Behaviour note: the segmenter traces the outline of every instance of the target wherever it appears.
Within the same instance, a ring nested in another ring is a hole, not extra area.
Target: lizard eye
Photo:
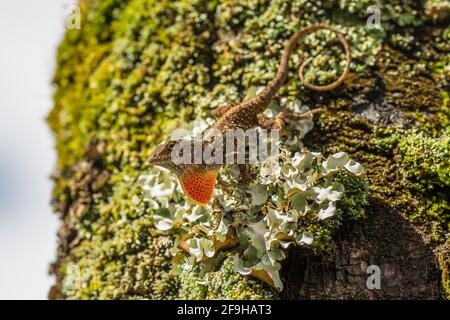
[[[170,147],[168,148],[173,148],[175,146],[176,142],[177,141],[170,141],[168,145]]]

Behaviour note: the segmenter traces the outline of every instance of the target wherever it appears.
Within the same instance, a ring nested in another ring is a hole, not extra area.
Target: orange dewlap
[[[210,201],[214,193],[214,189],[217,175],[217,171],[213,171],[211,172],[201,173],[197,173],[193,172],[179,177],[179,179],[183,189],[190,200],[199,205],[207,205]]]

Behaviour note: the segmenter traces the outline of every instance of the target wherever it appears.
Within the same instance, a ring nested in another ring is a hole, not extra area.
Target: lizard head
[[[176,164],[172,161],[172,152],[178,141],[171,139],[158,145],[148,160],[148,163],[165,168],[176,173],[178,172]]]
[[[180,163],[174,161],[173,154],[178,151],[173,149],[180,143],[187,142],[184,140],[169,140],[157,146],[157,147],[147,162],[151,164],[165,168],[176,174],[185,193],[190,200],[199,205],[207,205],[210,201],[214,194],[215,183],[220,166],[212,164],[210,165],[206,164]]]

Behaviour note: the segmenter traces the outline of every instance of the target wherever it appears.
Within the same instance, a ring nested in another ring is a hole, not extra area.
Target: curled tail
[[[349,45],[344,35],[331,27],[326,25],[319,24],[311,27],[307,27],[299,31],[293,36],[291,38],[289,42],[293,41],[295,45],[295,43],[301,38],[306,35],[314,32],[318,30],[329,30],[337,35],[345,50],[346,58],[346,64],[343,72],[339,78],[331,84],[320,86],[314,85],[309,83],[304,80],[304,68],[312,59],[311,57],[305,60],[301,65],[299,69],[299,75],[302,82],[305,86],[311,89],[318,91],[326,91],[331,90],[335,88],[341,84],[345,79],[349,72],[351,61],[351,53]],[[282,56],[286,55],[285,59],[286,61],[286,68],[290,53],[285,50]],[[280,73],[280,68],[279,70],[277,73]],[[290,48],[291,50],[294,48]]]
[[[349,45],[344,35],[330,26],[322,24],[318,24],[302,28],[293,35],[291,37],[285,47],[282,55],[278,70],[274,78],[265,88],[261,93],[249,101],[249,104],[259,103],[261,105],[267,105],[281,86],[283,85],[287,78],[289,69],[289,59],[292,52],[299,40],[312,33],[322,30],[329,30],[337,35],[345,50],[346,58],[346,64],[343,73],[337,80],[330,84],[321,86],[319,85],[314,85],[309,83],[304,80],[304,72],[305,66],[313,59],[311,58],[306,59],[301,65],[299,69],[299,75],[301,80],[306,87],[318,91],[326,91],[334,89],[344,81],[349,72],[351,61],[351,54]]]

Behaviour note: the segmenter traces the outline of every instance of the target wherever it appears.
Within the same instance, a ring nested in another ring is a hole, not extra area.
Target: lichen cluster
[[[276,298],[280,295],[261,281],[243,276],[234,271],[234,258],[224,249],[212,271],[180,262],[181,270],[174,270],[173,249],[178,247],[177,238],[171,235],[161,235],[154,225],[161,222],[151,209],[151,202],[145,199],[138,178],[151,172],[145,161],[157,143],[165,139],[176,128],[195,119],[209,119],[213,108],[226,104],[239,102],[272,79],[285,41],[301,26],[322,22],[334,25],[349,38],[353,56],[352,76],[341,89],[322,95],[304,89],[297,77],[297,69],[304,56],[315,56],[305,76],[309,82],[326,83],[337,78],[345,62],[341,48],[332,35],[324,32],[309,36],[292,57],[290,80],[280,91],[275,104],[283,106],[283,101],[299,101],[311,107],[320,106],[326,110],[315,121],[314,130],[307,122],[304,128],[288,128],[286,146],[292,158],[302,147],[302,138],[308,149],[328,156],[343,151],[364,166],[372,196],[369,203],[383,201],[407,218],[427,216],[436,211],[432,224],[415,218],[413,226],[438,250],[444,285],[448,291],[448,253],[443,246],[448,228],[448,208],[441,204],[448,199],[448,187],[443,184],[448,173],[442,163],[434,174],[412,154],[424,148],[442,160],[443,133],[448,125],[448,109],[445,105],[449,72],[449,27],[440,22],[447,9],[433,1],[380,1],[383,30],[368,30],[366,25],[368,1],[251,0],[247,1],[80,0],[81,29],[67,31],[58,51],[55,84],[54,107],[49,116],[49,123],[55,135],[58,163],[55,172],[54,206],[61,218],[57,259],[52,268],[58,282],[49,295],[53,298],[104,299],[109,298],[137,299],[192,298]],[[334,232],[349,219],[363,217],[367,184],[341,171],[334,179],[345,186],[344,196],[337,202],[335,214],[310,230],[318,250],[332,247]],[[417,147],[395,139],[396,126],[417,129],[403,138],[416,143]],[[440,198],[434,198],[427,185],[432,185],[442,191]],[[172,200],[182,205],[184,197]],[[417,188],[418,178],[423,188]]]
[[[213,205],[203,206],[194,206],[184,199],[183,193],[176,180],[169,172],[153,172],[139,177],[144,194],[144,198],[149,204],[150,213],[153,217],[156,229],[176,235],[178,246],[172,251],[174,255],[181,253],[182,247],[178,242],[183,241],[185,250],[191,255],[185,262],[191,265],[198,263],[213,265],[206,267],[211,269],[221,261],[217,257],[220,249],[230,246],[239,251],[234,256],[234,270],[244,275],[252,275],[263,280],[278,290],[282,290],[283,284],[279,276],[280,262],[287,256],[285,251],[291,244],[325,247],[328,243],[324,241],[324,234],[335,230],[342,216],[336,214],[338,202],[345,195],[345,187],[338,178],[347,172],[360,177],[363,173],[362,165],[351,160],[346,153],[337,153],[326,158],[320,154],[305,150],[292,156],[287,149],[283,149],[277,158],[271,158],[255,165],[253,181],[250,185],[242,185],[239,180],[239,169],[231,166],[222,169],[220,176],[226,187],[218,187],[216,201]],[[362,206],[367,205],[367,190],[361,187],[357,205]],[[323,241],[314,241],[315,237]]]

